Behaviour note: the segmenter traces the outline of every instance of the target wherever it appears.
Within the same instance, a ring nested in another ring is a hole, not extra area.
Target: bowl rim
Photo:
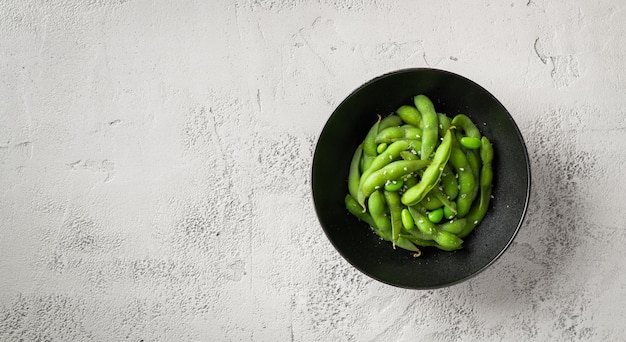
[[[352,266],[368,277],[388,285],[400,288],[415,290],[423,290],[438,289],[453,286],[459,284],[477,276],[495,263],[508,249],[512,244],[524,223],[528,211],[531,193],[532,181],[531,163],[526,142],[517,123],[507,108],[488,90],[476,82],[462,75],[443,69],[428,67],[412,67],[393,70],[370,79],[359,86],[349,93],[333,110],[326,120],[316,139],[312,162],[310,170],[311,190],[311,195],[318,222],[327,238],[341,257]],[[523,159],[526,165],[527,181],[525,186],[526,190],[523,207],[520,214],[520,218],[516,226],[507,242],[493,258],[476,270],[466,276],[450,282],[436,285],[426,286],[412,286],[394,283],[371,274],[348,258],[331,237],[327,228],[323,223],[320,216],[320,210],[316,200],[315,179],[314,175],[320,140],[330,121],[336,115],[337,110],[363,89],[383,79],[404,73],[423,72],[426,71],[440,73],[459,78],[478,87],[503,109],[506,116],[512,124],[516,136],[523,148]]]

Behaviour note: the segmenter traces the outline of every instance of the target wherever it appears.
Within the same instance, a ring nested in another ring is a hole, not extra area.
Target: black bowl
[[[528,204],[530,192],[530,170],[528,153],[520,131],[510,114],[496,98],[481,86],[466,78],[450,72],[435,69],[417,68],[395,71],[376,78],[364,84],[348,96],[333,112],[323,129],[317,143],[312,166],[312,190],[316,212],[324,232],[339,253],[353,266],[367,275],[381,282],[403,288],[420,289],[431,289],[452,285],[468,279],[482,271],[494,262],[510,245],[522,224]],[[452,116],[459,113],[467,114],[476,124],[482,133],[492,141],[495,154],[494,163],[493,198],[487,216],[471,234],[464,239],[463,249],[452,252],[441,251],[435,248],[422,248],[422,257],[416,258],[409,252],[399,249],[394,250],[389,242],[383,241],[365,224],[347,212],[343,200],[347,192],[347,176],[352,155],[379,114],[385,116],[395,111],[400,105],[411,104],[414,96],[419,94],[427,95],[433,102],[437,111]]]

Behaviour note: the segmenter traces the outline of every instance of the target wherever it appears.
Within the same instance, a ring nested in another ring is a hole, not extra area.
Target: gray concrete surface
[[[626,125],[626,4],[616,0],[555,2],[544,0],[477,1],[250,0],[228,1],[25,1],[0,2],[0,341],[619,341],[626,337],[626,259],[624,149]],[[409,291],[380,284],[348,266],[325,238],[313,210],[309,177],[314,144],[327,118],[338,103],[361,83],[391,70],[428,65],[462,74],[491,90],[512,113],[528,144],[533,174],[532,203],[523,228],[506,254],[480,276],[453,287],[429,291]]]

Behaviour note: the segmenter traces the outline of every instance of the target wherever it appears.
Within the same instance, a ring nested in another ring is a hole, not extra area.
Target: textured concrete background
[[[333,341],[616,341],[626,337],[626,248],[625,178],[626,86],[626,3],[618,0],[552,2],[545,0],[476,1],[254,0],[226,1],[28,1],[0,2],[0,341]],[[534,185],[528,218],[511,248],[492,267],[472,280],[449,288],[430,291],[408,291],[378,283],[356,271],[344,261],[325,238],[314,213],[310,193],[310,167],[316,139],[333,108],[358,85],[385,72],[416,65],[440,68],[466,75],[493,92],[512,113],[526,139],[531,157]]]

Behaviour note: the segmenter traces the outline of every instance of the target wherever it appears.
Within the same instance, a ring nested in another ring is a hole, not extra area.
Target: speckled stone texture
[[[626,337],[626,228],[624,167],[626,158],[626,3],[616,0],[555,2],[544,0],[477,1],[251,0],[229,1],[25,1],[0,2],[0,341],[619,341]],[[310,186],[310,171],[315,142],[327,118],[340,101],[363,82],[394,69],[428,66],[460,73],[487,88],[511,111],[526,140],[531,158],[533,187],[528,216],[513,245],[492,267],[469,281],[447,288],[429,291],[404,290],[381,284],[356,271],[330,246],[314,214]]]

